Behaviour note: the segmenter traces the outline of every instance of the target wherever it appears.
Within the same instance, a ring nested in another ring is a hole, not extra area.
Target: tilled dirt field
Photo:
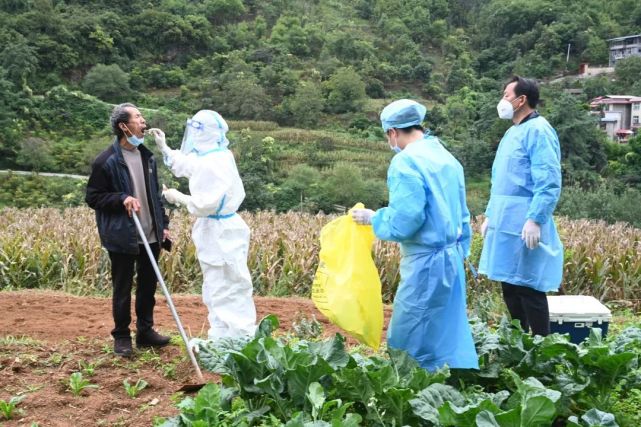
[[[173,404],[183,396],[175,393],[182,384],[194,382],[192,371],[180,345],[171,345],[159,350],[136,351],[135,357],[128,360],[113,355],[110,331],[112,327],[110,298],[78,297],[62,293],[42,291],[23,291],[19,292],[0,292],[0,399],[7,401],[13,396],[20,395],[25,397],[16,407],[21,410],[11,421],[5,421],[0,414],[0,425],[79,426],[150,426],[156,417],[172,416],[178,413]],[[311,319],[313,314],[323,327],[323,335],[328,336],[340,331],[316,310],[311,300],[300,298],[271,298],[255,297],[259,319],[268,314],[276,314],[280,321],[280,331],[288,331],[297,319]],[[205,337],[207,329],[207,311],[198,295],[175,295],[174,301],[188,334]],[[163,297],[157,297],[156,316],[156,328],[161,332],[178,336],[177,329]],[[84,372],[83,377],[99,387],[85,389],[80,396],[75,396],[68,390],[69,378],[73,372]],[[123,382],[126,378],[131,384],[142,378],[150,384],[135,398],[130,398],[125,392]],[[389,322],[390,309],[385,309],[385,325]],[[208,380],[217,381],[216,376],[204,372]]]

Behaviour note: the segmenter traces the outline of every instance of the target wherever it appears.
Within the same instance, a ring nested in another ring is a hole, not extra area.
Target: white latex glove
[[[527,248],[530,249],[535,249],[539,245],[540,239],[540,225],[529,218],[525,223],[522,230],[522,240],[524,240]]]
[[[486,235],[489,222],[489,218],[486,217],[481,226],[480,231],[482,237],[485,238]]]
[[[181,192],[174,188],[168,189],[163,183],[163,189],[162,194],[169,203],[179,205],[187,205],[189,201],[189,196]]]
[[[191,338],[188,342],[187,346],[188,346],[189,351],[190,349],[194,354],[198,354],[199,352],[199,347],[200,343],[204,343],[204,340],[203,340],[199,338]]]
[[[371,219],[375,212],[370,209],[353,209],[352,212],[352,217],[355,222],[362,225],[366,225],[371,224]]]
[[[156,144],[163,154],[169,153],[170,149],[166,143],[165,135],[163,131],[157,128],[152,128],[147,130],[148,133],[154,137],[155,141]]]

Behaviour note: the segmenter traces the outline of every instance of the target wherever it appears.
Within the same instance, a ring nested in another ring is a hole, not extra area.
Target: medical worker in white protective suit
[[[208,307],[209,339],[238,338],[251,335],[255,332],[256,312],[252,294],[253,289],[247,262],[250,232],[246,223],[236,212],[245,197],[245,191],[226,137],[228,125],[219,113],[209,110],[201,110],[188,120],[180,150],[172,150],[166,145],[164,133],[158,129],[149,130],[164,156],[165,162],[175,176],[189,178],[190,196],[175,189],[165,189],[162,193],[169,203],[186,206],[189,212],[198,218],[193,225],[192,234],[204,280],[202,290],[204,304]]]
[[[381,122],[391,148],[396,153],[389,166],[387,180],[389,192],[389,206],[375,211],[367,209],[352,210],[353,219],[360,224],[371,224],[377,238],[400,243],[401,253],[400,273],[401,280],[396,293],[387,338],[389,347],[405,350],[424,368],[431,371],[447,365],[451,368],[478,369],[478,360],[466,311],[466,300],[464,260],[469,254],[471,236],[470,215],[467,207],[463,169],[459,162],[443,147],[438,138],[423,129],[422,125],[427,109],[415,101],[404,99],[393,102],[384,108],[381,114]]]

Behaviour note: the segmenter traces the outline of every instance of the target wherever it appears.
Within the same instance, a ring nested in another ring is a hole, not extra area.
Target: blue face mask
[[[127,130],[131,135],[132,136],[128,136],[125,132],[125,136],[128,142],[132,145],[136,147],[144,143],[144,136],[139,138],[132,133],[126,125],[124,126],[128,129]]]
[[[134,135],[130,136],[126,136],[128,142],[132,145],[136,147],[144,143],[144,136],[140,138]]]
[[[391,150],[396,153],[399,153],[403,150],[396,144],[394,145],[389,145]],[[391,138],[390,139],[391,141]]]

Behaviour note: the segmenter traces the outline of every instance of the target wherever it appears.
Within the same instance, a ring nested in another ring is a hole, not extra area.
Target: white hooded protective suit
[[[187,204],[188,211],[197,218],[192,229],[192,236],[203,275],[203,301],[208,308],[210,328],[208,334],[209,340],[240,337],[253,334],[255,330],[256,312],[252,296],[252,281],[247,265],[250,231],[246,223],[236,212],[245,197],[245,191],[231,151],[227,148],[229,143],[225,135],[229,126],[218,113],[210,110],[201,110],[188,121],[181,149],[166,151],[165,162],[175,176],[188,178],[190,194]]]

